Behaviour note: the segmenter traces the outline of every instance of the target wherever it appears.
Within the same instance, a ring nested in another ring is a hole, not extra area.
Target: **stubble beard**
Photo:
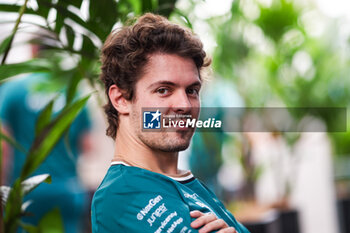
[[[158,150],[164,152],[177,152],[182,151],[188,148],[192,137],[193,133],[188,131],[186,132],[166,132],[162,131],[164,132],[139,132],[141,133],[137,136],[143,143],[153,150]]]
[[[141,114],[136,111],[133,111],[132,116],[132,124],[133,124],[132,128],[136,131],[135,133],[139,140],[145,145],[151,149],[156,151],[158,150],[164,152],[177,152],[185,150],[189,147],[191,138],[192,138],[194,132],[193,130],[183,131],[172,131],[170,132],[163,129],[158,132],[143,132],[141,129]]]

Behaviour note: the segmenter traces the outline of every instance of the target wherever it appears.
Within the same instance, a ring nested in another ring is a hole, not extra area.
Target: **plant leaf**
[[[61,111],[57,117],[36,137],[34,141],[27,157],[25,163],[21,172],[21,180],[23,180],[31,174],[45,159],[49,153],[59,140],[72,122],[85,105],[90,95],[89,95],[78,100]]]
[[[55,31],[57,35],[59,35],[64,24],[64,19],[65,19],[63,15],[62,14],[58,14],[56,15],[55,26],[54,31]]]
[[[49,125],[46,129],[41,132],[35,139],[26,159],[24,166],[21,172],[21,176],[16,180],[8,196],[5,208],[4,224],[5,232],[12,233],[16,231],[22,211],[22,198],[23,200],[22,186],[21,182],[33,172],[41,164],[58,141],[62,135],[86,103],[90,95],[89,95],[78,100],[71,105],[66,107]]]
[[[174,9],[174,13],[178,15],[179,17],[180,15],[181,20],[183,20],[187,27],[188,27],[193,30],[193,26],[191,22],[187,16],[187,15],[182,12],[178,9]]]
[[[33,202],[32,200],[27,200],[29,201],[24,202],[21,207],[21,213],[24,214],[26,210]]]
[[[8,197],[5,208],[4,220],[4,224],[5,232],[12,233],[16,232],[16,231],[19,221],[21,214],[22,196],[20,179],[17,179],[12,187],[8,196]]]
[[[21,153],[26,154],[27,152],[25,148],[17,142],[11,137],[7,135],[6,135],[0,131],[0,136],[1,140],[5,140],[7,142],[12,146],[21,152]]]
[[[38,117],[37,121],[36,122],[36,136],[43,130],[45,126],[47,126],[50,121],[52,114],[53,105],[55,100],[56,99],[53,99],[47,104]]]
[[[83,1],[84,0],[70,0],[69,3],[78,8],[80,8]]]
[[[117,2],[114,0],[100,0],[98,1],[90,1],[89,10],[89,15],[90,17],[88,21],[88,25],[92,28],[94,28],[94,33],[103,41],[110,32],[113,27],[113,26],[118,20],[118,13]]]
[[[13,36],[13,34],[10,35],[3,40],[0,45],[0,54],[4,53],[9,45]]]
[[[63,1],[60,1],[56,4],[50,4],[50,8],[51,7],[57,10],[57,14],[61,15],[64,19],[67,18],[71,19],[72,20],[90,32],[96,35],[96,31],[99,29],[87,23],[79,16],[72,12],[67,9],[67,4],[63,3],[61,2]],[[106,38],[101,38],[99,39],[103,40]]]
[[[37,229],[39,228],[35,226],[27,223],[21,222],[19,222],[19,224],[26,232],[31,233],[40,233],[39,229]]]
[[[0,66],[0,81],[6,78],[7,78],[24,73],[43,72],[47,72],[51,70],[51,65],[49,61],[44,59],[33,59],[28,61],[20,63],[9,64],[5,64]]]
[[[153,8],[154,9],[153,7],[152,0],[145,0],[143,1],[142,2],[142,13],[148,12],[152,12]]]
[[[2,3],[1,5],[0,3],[0,11],[5,12],[9,12],[18,13],[20,11],[21,5],[17,5],[9,4]],[[25,14],[35,14],[35,15],[38,13],[33,10],[29,8],[27,8],[25,12]]]
[[[63,233],[64,231],[62,218],[60,212],[58,208],[55,208],[44,216],[39,223],[38,227],[41,232],[50,233]]]
[[[34,189],[40,184],[43,182],[50,183],[51,183],[51,176],[48,174],[40,174],[42,175],[37,175],[29,178],[23,181],[22,184],[22,188],[23,196],[27,195],[30,192]]]
[[[47,18],[49,14],[50,8],[46,5],[48,4],[44,4],[48,1],[46,0],[37,0],[38,7],[37,14],[43,16],[41,17]]]
[[[77,88],[79,83],[83,77],[82,78],[81,74],[80,74],[78,69],[76,69],[73,71],[74,73],[70,80],[69,79],[69,83],[66,94],[66,98],[67,104],[70,104],[73,100],[76,95],[77,91]]]
[[[68,43],[68,47],[72,49],[73,49],[73,47],[75,39],[75,34],[74,30],[70,26],[66,24],[65,27],[66,31],[66,35]]]
[[[156,10],[156,13],[164,16],[168,18],[173,11],[175,11],[175,8],[176,0],[164,0],[162,1],[158,1],[158,5],[159,4]],[[186,15],[185,17],[187,26],[188,25],[190,25],[190,22]],[[192,30],[192,27],[191,28]]]
[[[11,191],[11,187],[7,186],[0,186],[0,191],[2,200],[1,200],[3,205],[5,206],[10,192]]]

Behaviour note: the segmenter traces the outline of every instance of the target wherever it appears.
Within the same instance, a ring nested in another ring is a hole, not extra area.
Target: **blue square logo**
[[[143,114],[143,128],[146,129],[160,129],[161,127],[161,114],[158,109],[157,111],[144,111]]]

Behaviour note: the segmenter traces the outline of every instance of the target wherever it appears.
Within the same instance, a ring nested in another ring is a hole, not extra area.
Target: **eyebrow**
[[[162,85],[175,86],[173,87],[179,86],[178,84],[168,81],[162,80],[157,82],[151,84],[151,85],[148,86],[148,89],[152,89],[157,86]],[[196,81],[194,82],[187,87],[197,86],[201,86],[201,82],[200,81]]]

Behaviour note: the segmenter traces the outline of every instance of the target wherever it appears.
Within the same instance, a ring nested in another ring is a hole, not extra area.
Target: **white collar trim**
[[[130,165],[124,162],[120,161],[113,161],[112,160],[111,165],[116,165],[121,164],[126,166],[130,166]]]

